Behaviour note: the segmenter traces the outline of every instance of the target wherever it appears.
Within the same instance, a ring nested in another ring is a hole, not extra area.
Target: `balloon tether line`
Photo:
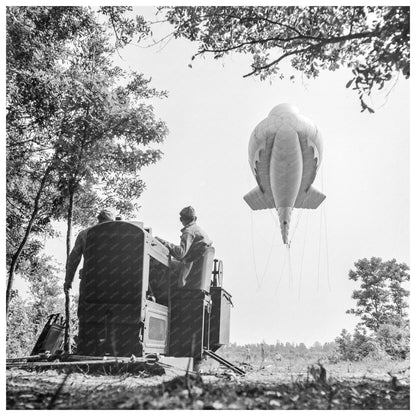
[[[285,256],[280,275],[275,291],[274,295],[278,294],[277,293],[278,287],[279,289],[280,282],[282,279],[283,274],[286,263],[286,260],[287,256]]]
[[[300,219],[302,215],[302,210],[301,210],[297,212],[297,218],[295,226],[292,232],[292,233],[291,237],[289,241],[289,245],[290,245],[292,240],[293,240],[294,236],[299,224]]]
[[[321,243],[322,225],[322,219],[323,215],[322,205],[320,208],[320,222],[319,237],[319,241],[318,258],[318,262],[317,281],[317,289],[319,292],[319,286],[320,270],[320,266],[321,248]]]
[[[251,225],[251,235],[252,249],[252,253],[254,270],[257,282],[257,285],[258,289],[260,288],[260,284],[257,271],[255,256],[254,245],[253,226],[253,216],[252,211],[250,211]]]
[[[329,249],[327,227],[327,218],[326,216],[325,201],[322,206],[323,213],[324,217],[325,237],[326,253],[327,276],[327,280],[329,291],[331,291],[330,277],[329,270]],[[324,192],[324,166],[322,166],[321,171],[321,182],[322,192]]]
[[[269,254],[264,271],[260,280],[260,284],[259,288],[260,288],[263,282],[265,276],[268,270],[269,264],[271,257],[275,240],[277,233],[277,229],[278,221],[277,216],[273,216],[272,212],[270,211],[269,211],[271,214],[275,223],[275,227],[274,231],[273,238]]]
[[[286,245],[287,249],[288,264],[289,278],[289,287],[292,288],[293,283],[293,279],[292,266],[290,252],[290,243]]]
[[[303,264],[304,256],[306,241],[308,226],[309,212],[308,210],[306,217],[306,222],[305,226],[304,239],[303,243],[301,260],[300,271],[299,282],[298,297],[300,300],[301,288],[302,278],[303,268]]]

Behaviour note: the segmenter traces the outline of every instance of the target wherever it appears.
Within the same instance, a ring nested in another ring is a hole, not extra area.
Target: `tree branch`
[[[247,77],[266,69],[270,68],[272,66],[277,64],[289,56],[294,55],[303,54],[301,53],[309,52],[314,49],[319,49],[326,45],[335,43],[339,43],[350,40],[365,38],[369,38],[377,36],[379,34],[378,30],[373,32],[368,32],[358,33],[350,35],[346,35],[332,38],[323,38],[320,43],[314,44],[316,45],[311,45],[306,48],[300,49],[296,49],[285,53],[279,57],[275,60],[263,66],[255,67],[253,71],[243,76],[243,77]]]

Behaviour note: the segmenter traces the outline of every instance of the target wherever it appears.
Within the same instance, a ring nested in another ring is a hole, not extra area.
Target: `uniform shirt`
[[[204,231],[193,221],[181,229],[182,233],[179,246],[172,243],[165,243],[173,257],[184,262],[192,262],[201,255],[206,247],[211,246],[212,242]]]

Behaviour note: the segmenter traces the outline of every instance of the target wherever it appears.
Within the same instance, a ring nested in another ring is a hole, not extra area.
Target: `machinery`
[[[135,357],[160,356],[172,359],[186,357],[186,361],[198,364],[206,354],[242,375],[241,370],[215,354],[216,349],[229,342],[231,295],[222,288],[222,262],[214,259],[215,250],[210,246],[200,259],[194,262],[183,288],[178,288],[177,281],[178,262],[170,257],[168,249],[152,236],[151,229],[145,229],[142,223],[117,220],[98,224],[88,231],[80,287],[78,312],[79,326],[76,357]],[[40,344],[32,354],[43,353]],[[42,340],[46,342],[48,338],[44,333]]]

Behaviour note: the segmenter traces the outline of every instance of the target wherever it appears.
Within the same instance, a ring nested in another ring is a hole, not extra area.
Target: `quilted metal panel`
[[[144,245],[144,232],[140,227],[126,222],[115,221],[100,224],[90,229],[88,233],[84,258],[83,272],[80,285],[80,296],[78,313],[79,321],[78,354],[91,355],[103,355],[107,354],[117,356],[141,355],[142,347],[139,338],[141,327],[141,310]]]
[[[90,229],[88,233],[85,253],[82,279],[85,301],[92,303],[102,303],[135,304],[140,303],[141,299],[143,256],[144,234],[142,229],[130,223],[117,221],[100,224]]]

